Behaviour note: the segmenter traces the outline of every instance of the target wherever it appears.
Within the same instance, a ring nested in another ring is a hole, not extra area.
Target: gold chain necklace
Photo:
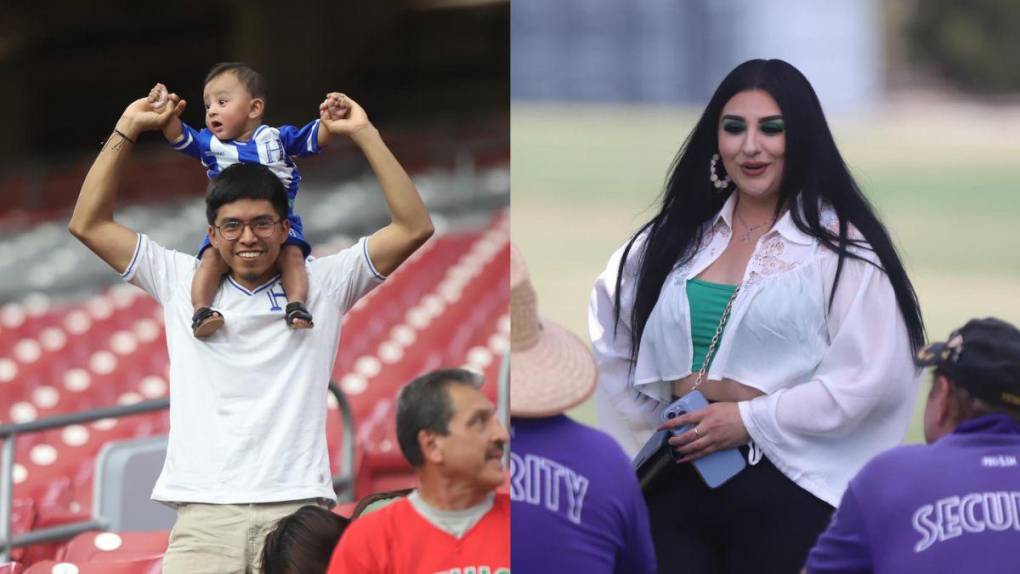
[[[698,373],[694,384],[691,389],[692,392],[697,389],[704,381],[710,363],[713,357],[718,343],[724,328],[727,322],[733,306],[741,289],[742,285],[738,285],[732,294],[721,316],[715,332],[708,348],[701,368]]]
[[[752,232],[767,225],[771,225],[774,221],[774,217],[760,224],[752,226],[748,225],[739,213],[734,208],[734,214],[736,215],[736,219],[744,226],[745,230],[738,238],[743,242],[748,242],[752,240]]]

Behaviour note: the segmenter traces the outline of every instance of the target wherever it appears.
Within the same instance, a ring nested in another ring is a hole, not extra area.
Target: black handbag
[[[670,435],[669,431],[658,431],[653,434],[635,457],[632,463],[638,478],[640,487],[643,493],[647,493],[657,478],[665,473],[671,464],[676,464],[673,458],[671,448],[667,441]]]

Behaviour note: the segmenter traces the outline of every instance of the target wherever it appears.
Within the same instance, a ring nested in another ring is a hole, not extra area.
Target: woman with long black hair
[[[915,292],[885,228],[854,181],[837,148],[813,88],[798,70],[782,60],[752,60],[739,65],[724,79],[673,162],[659,212],[614,254],[592,293],[589,324],[600,373],[597,405],[600,423],[634,455],[657,428],[691,427],[668,441],[678,462],[645,485],[660,572],[796,572],[840,499],[848,481],[870,457],[901,442],[911,417],[918,380],[911,358],[924,341],[924,326]],[[735,447],[749,464],[719,487],[711,489],[689,462]],[[711,404],[662,424],[665,405],[696,390]]]

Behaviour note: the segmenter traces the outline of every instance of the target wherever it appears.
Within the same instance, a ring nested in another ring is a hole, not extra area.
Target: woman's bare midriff
[[[721,380],[709,380],[702,383],[698,388],[707,400],[717,402],[736,402],[750,400],[766,393],[757,389],[737,382],[733,380],[725,378]],[[692,390],[696,381],[697,373],[693,373],[682,379],[673,382],[673,391],[675,396],[683,396]]]

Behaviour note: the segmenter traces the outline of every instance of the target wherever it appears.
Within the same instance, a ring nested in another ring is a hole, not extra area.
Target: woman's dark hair
[[[320,574],[326,571],[332,554],[350,520],[318,506],[308,505],[300,508],[294,513],[279,520],[274,530],[267,535],[263,549],[261,569],[263,574]]]
[[[795,207],[794,201],[799,195],[801,209],[789,209],[797,229],[816,238],[820,243],[839,255],[829,303],[831,307],[846,258],[865,259],[848,248],[870,246],[890,280],[906,324],[911,346],[915,352],[924,344],[925,332],[917,296],[886,230],[851,175],[836,146],[816,94],[805,76],[789,63],[778,59],[764,60],[745,61],[728,74],[714,93],[701,117],[673,160],[662,198],[661,210],[635,233],[626,246],[619,266],[615,293],[615,321],[619,323],[621,306],[620,295],[627,258],[637,239],[647,233],[639,263],[635,300],[631,314],[631,358],[635,360],[644,328],[670,270],[692,259],[702,239],[704,224],[720,210],[733,190],[717,191],[707,175],[712,155],[718,152],[718,125],[723,107],[737,93],[749,90],[763,90],[774,98],[782,112],[786,128],[785,167],[780,186],[776,215],[786,206]],[[820,221],[820,200],[835,209],[839,223],[837,233],[825,228]],[[849,237],[850,225],[861,233],[863,241]]]
[[[264,165],[241,163],[235,163],[222,171],[210,184],[206,199],[206,212],[208,223],[214,226],[219,207],[243,199],[265,200],[270,202],[278,216],[282,219],[287,218],[288,204],[288,194],[277,176]]]

